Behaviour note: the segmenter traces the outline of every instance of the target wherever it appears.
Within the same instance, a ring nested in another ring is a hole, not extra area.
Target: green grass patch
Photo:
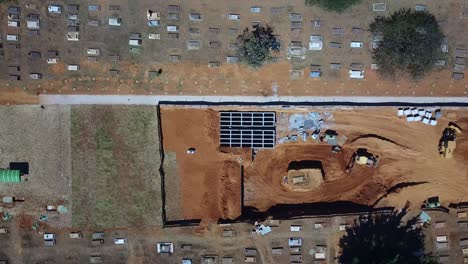
[[[305,0],[305,4],[308,5],[315,5],[327,11],[332,11],[340,13],[351,7],[351,6],[359,4],[362,0]]]
[[[155,109],[151,107],[121,106],[82,106],[72,108],[73,115],[72,122],[72,130],[80,129],[72,132],[72,169],[73,225],[77,227],[102,228],[137,226],[156,226],[161,224],[161,195],[160,178],[158,170],[160,163],[158,137]]]

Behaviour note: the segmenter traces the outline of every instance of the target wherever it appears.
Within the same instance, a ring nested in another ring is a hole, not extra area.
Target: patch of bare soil
[[[39,102],[38,95],[37,97],[36,93],[30,92],[29,93],[19,88],[9,88],[6,90],[4,89],[0,91],[0,104],[5,105],[9,105],[30,104],[38,104]]]
[[[310,202],[341,200],[340,198],[347,192],[351,191],[359,186],[369,180],[373,170],[367,168],[360,171],[359,175],[351,177],[345,173],[347,162],[352,153],[345,155],[348,151],[344,151],[337,154],[332,154],[330,145],[324,144],[290,144],[288,145],[279,145],[273,150],[266,150],[260,151],[255,160],[252,167],[247,167],[245,171],[245,205],[253,206],[261,210],[265,210],[276,204],[290,204]],[[284,176],[287,175],[287,169],[290,162],[298,160],[318,160],[322,162],[324,174],[325,182],[316,188],[308,191],[300,192],[295,192],[281,184]]]
[[[305,168],[301,169],[288,169],[287,176],[283,177],[282,183],[285,187],[294,191],[308,191],[317,187],[324,182],[324,178],[322,172],[322,168]]]
[[[19,220],[19,227],[23,229],[30,230],[32,226],[32,225],[35,221],[33,216],[24,214],[21,214],[18,216]]]
[[[417,207],[429,196],[439,196],[443,202],[458,202],[468,199],[468,187],[465,183],[467,179],[468,133],[463,133],[458,137],[456,150],[452,159],[439,158],[437,147],[442,131],[450,121],[457,123],[463,131],[468,131],[468,112],[463,110],[443,110],[443,116],[438,122],[437,126],[430,126],[419,123],[409,123],[396,115],[396,109],[388,108],[354,108],[349,110],[321,109],[333,113],[334,119],[329,128],[350,139],[344,144],[341,153],[331,153],[331,146],[325,143],[307,142],[279,144],[275,149],[259,150],[253,163],[248,150],[219,148],[219,133],[217,112],[211,109],[167,109],[162,112],[165,151],[177,151],[177,162],[181,168],[179,177],[182,187],[182,201],[185,219],[201,217],[226,217],[231,218],[240,213],[240,203],[237,199],[241,196],[240,157],[243,165],[243,181],[244,206],[251,206],[263,211],[277,204],[293,204],[323,202],[348,201],[360,204],[382,206],[404,206],[408,200],[411,205]],[[283,184],[284,177],[287,176],[290,164],[298,161],[320,161],[324,174],[324,181],[315,188],[300,192],[294,191]],[[350,173],[346,173],[346,168],[354,152],[361,147],[380,158],[377,168],[356,164]],[[188,147],[194,147],[198,150],[194,155],[186,154]]]
[[[168,109],[161,109],[161,119],[163,130],[163,143],[165,152],[175,152],[178,167],[181,195],[181,201],[183,214],[178,219],[209,219],[216,220],[220,218],[231,219],[238,217],[241,213],[241,168],[239,155],[221,152],[218,148],[219,144],[218,136],[219,132],[218,118],[217,111],[197,109]],[[187,150],[193,147],[197,151],[193,154],[188,154]],[[170,194],[171,190],[166,189],[166,196]]]
[[[264,210],[277,203],[293,203],[334,201],[345,200],[368,205],[378,201],[378,205],[402,206],[409,200],[413,206],[419,206],[422,201],[431,196],[438,196],[444,201],[460,201],[468,199],[468,189],[464,183],[467,177],[466,157],[468,157],[466,132],[459,136],[453,159],[444,159],[438,156],[437,146],[441,133],[449,121],[453,121],[466,131],[468,124],[467,111],[446,111],[436,127],[432,127],[419,123],[408,123],[403,119],[398,118],[394,109],[356,109],[352,110],[333,110],[335,121],[331,128],[351,139],[345,144],[340,154],[330,154],[328,146],[315,143],[280,145],[274,150],[265,150],[260,152],[252,168],[246,170],[245,197],[245,204]],[[311,159],[322,161],[326,180],[320,187],[312,191],[299,194],[290,192],[279,184],[290,160]],[[348,174],[344,172],[345,164],[357,148],[365,148],[371,153],[381,156],[377,169],[356,164],[352,172]],[[404,188],[395,188],[395,186],[404,186]],[[394,192],[386,193],[393,188]]]

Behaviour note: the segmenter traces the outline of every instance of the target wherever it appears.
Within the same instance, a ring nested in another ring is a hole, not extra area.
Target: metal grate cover
[[[268,148],[270,149],[275,147],[276,131],[276,119],[275,112],[220,112],[220,146],[229,147],[239,147],[262,148]]]

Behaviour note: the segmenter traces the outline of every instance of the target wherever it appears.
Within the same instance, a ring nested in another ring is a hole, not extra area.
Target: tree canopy
[[[374,36],[383,35],[383,39],[379,45],[373,52],[373,61],[378,65],[380,74],[384,77],[393,78],[402,73],[408,73],[414,78],[420,78],[434,68],[434,60],[442,57],[441,46],[444,36],[434,16],[426,11],[417,11],[410,9],[402,9],[387,17],[377,17],[370,25],[370,30]]]
[[[433,264],[437,263],[433,257],[424,254],[424,236],[421,228],[412,228],[416,222],[416,218],[411,219],[405,223],[401,222],[406,212],[406,208],[400,212],[396,212],[386,215],[370,215],[366,218],[356,220],[353,226],[347,229],[347,233],[340,239],[340,245],[342,252],[339,258],[340,263],[347,264],[397,264],[401,263],[410,264]]]
[[[305,3],[307,5],[314,5],[318,6],[323,9],[329,11],[334,11],[340,13],[352,6],[361,2],[363,0],[306,0]]]
[[[243,32],[237,39],[238,45],[238,53],[240,61],[249,65],[253,67],[260,67],[263,63],[268,61],[272,58],[270,52],[273,51],[279,51],[280,45],[273,34],[273,28],[267,25],[265,26],[255,26],[251,32],[247,27]]]

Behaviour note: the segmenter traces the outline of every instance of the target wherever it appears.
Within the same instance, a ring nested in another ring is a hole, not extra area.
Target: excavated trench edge
[[[164,228],[166,221],[167,223],[166,214],[166,208],[165,203],[166,199],[165,188],[165,182],[164,161],[164,156],[165,158],[164,152],[163,143],[161,113],[160,109],[160,105],[157,105],[155,111],[156,111],[157,121],[158,131],[159,145],[160,163],[159,172],[161,183],[161,187],[160,185],[161,191],[161,217],[163,226]]]

